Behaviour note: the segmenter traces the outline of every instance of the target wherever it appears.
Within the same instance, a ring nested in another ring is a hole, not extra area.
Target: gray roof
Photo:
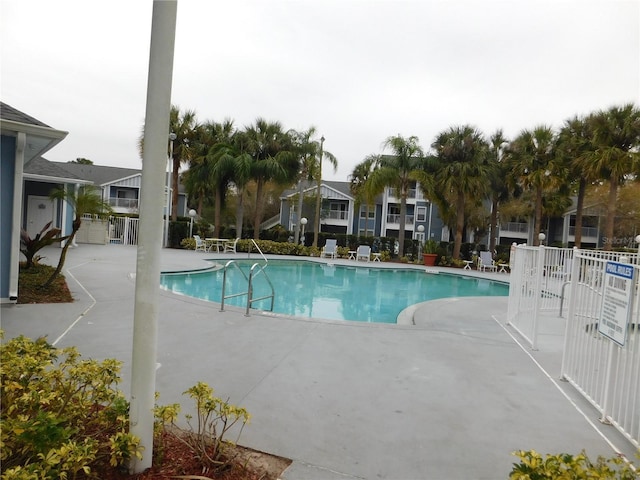
[[[0,118],[7,120],[30,125],[34,125],[44,127],[51,128],[50,126],[16,109],[5,103],[0,101]]]
[[[339,192],[349,197],[353,198],[353,195],[350,190],[350,183],[348,182],[323,180],[322,184]],[[282,192],[281,198],[285,198],[297,194],[298,190],[297,187],[292,189],[288,189]],[[306,190],[311,189],[316,187],[316,182],[303,182],[303,189]]]
[[[26,174],[50,177],[58,179],[83,180],[82,178],[77,176],[65,169],[61,167],[55,162],[49,161],[40,156],[30,161],[24,168],[24,173]]]
[[[83,179],[92,181],[96,185],[103,185],[115,182],[122,179],[141,174],[142,169],[135,169],[87,164],[68,163],[60,162],[51,162],[76,176]]]

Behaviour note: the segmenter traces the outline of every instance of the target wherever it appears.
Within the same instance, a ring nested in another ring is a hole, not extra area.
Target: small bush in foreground
[[[2,372],[0,391],[1,412],[0,455],[2,479],[85,478],[107,466],[116,467],[125,466],[133,455],[140,457],[139,440],[128,432],[128,403],[116,388],[119,381],[120,362],[110,359],[99,362],[92,360],[82,360],[76,348],[57,349],[42,338],[33,340],[20,336],[0,346],[0,361]]]
[[[633,468],[622,459],[617,457],[609,459],[599,456],[595,463],[588,458],[584,451],[578,455],[562,454],[553,455],[548,453],[545,457],[535,451],[517,451],[512,454],[520,458],[520,463],[515,464],[509,477],[510,480],[575,480],[600,479],[633,480],[640,478]]]

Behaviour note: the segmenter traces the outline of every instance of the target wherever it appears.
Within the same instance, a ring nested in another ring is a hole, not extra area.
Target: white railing
[[[139,199],[128,198],[110,197],[109,200],[109,205],[113,207],[120,208],[124,208],[128,209],[137,210],[139,206]]]
[[[123,217],[112,217],[109,218],[108,235],[108,239],[109,243],[113,244],[134,245],[138,244],[139,218]]]
[[[325,219],[340,220],[346,220],[348,217],[348,212],[346,211],[332,210],[326,210],[322,213]]]
[[[387,224],[399,224],[400,222],[401,215],[399,214],[387,214]],[[414,224],[414,215],[405,215],[405,224],[406,226],[410,226]]]
[[[640,268],[638,255],[580,250],[574,257],[571,288],[562,364],[562,377],[568,381],[601,412],[601,421],[612,424],[637,447],[640,447],[640,307],[638,279],[640,275]],[[605,291],[605,281],[612,277],[605,274],[605,268],[608,260],[634,263],[635,277],[631,295],[635,297],[629,308],[630,317],[624,345],[619,345],[599,332]]]
[[[500,224],[500,230],[504,232],[510,232],[527,233],[529,229],[528,223],[520,222],[506,222]]]

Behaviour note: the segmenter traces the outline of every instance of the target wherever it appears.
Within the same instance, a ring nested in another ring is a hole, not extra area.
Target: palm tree
[[[50,194],[50,199],[66,201],[70,205],[74,213],[74,219],[72,223],[72,231],[66,238],[66,242],[62,249],[58,264],[55,270],[43,286],[43,288],[48,288],[62,271],[66,258],[67,252],[82,224],[82,217],[87,214],[98,215],[105,215],[111,212],[112,210],[109,204],[103,201],[98,188],[91,186],[81,186],[78,190],[61,188],[53,190]]]
[[[581,243],[584,202],[587,186],[598,178],[591,177],[593,173],[589,168],[590,157],[594,150],[592,140],[591,119],[576,116],[566,121],[558,136],[558,155],[564,159],[570,171],[569,178],[573,178],[577,185],[576,214],[575,222],[574,245],[580,249]]]
[[[552,162],[554,158],[555,136],[551,127],[542,125],[530,130],[523,130],[510,145],[508,151],[511,173],[523,188],[530,191],[534,194],[534,228],[533,241],[534,245],[539,245],[539,235],[541,231],[544,192],[550,189],[555,182],[552,173]]]
[[[489,161],[489,147],[481,132],[472,126],[465,125],[450,128],[438,135],[432,145],[436,155],[435,159],[436,165],[434,174],[436,188],[445,195],[452,194],[454,198],[456,224],[454,242],[453,257],[459,259],[465,222],[465,202],[471,199],[481,199],[485,197],[490,187],[490,180],[491,167]]]
[[[298,156],[299,162],[298,190],[296,211],[297,219],[294,231],[294,243],[298,245],[300,238],[300,220],[303,215],[304,186],[316,178],[318,165],[316,158],[316,143],[310,139],[315,135],[316,131],[314,127],[310,127],[308,131],[299,132],[292,130],[289,132],[292,138],[294,153]]]
[[[505,164],[502,160],[502,151],[504,146],[507,142],[506,137],[504,137],[502,129],[498,129],[489,137],[490,145],[490,161],[491,169],[490,173],[491,195],[491,199],[492,203],[490,217],[490,228],[489,249],[490,253],[495,251],[497,235],[498,212],[500,203],[508,198],[509,194],[506,181],[507,169]]]
[[[170,112],[170,132],[175,134],[176,138],[172,142],[170,149],[172,152],[172,177],[171,181],[172,187],[172,202],[171,218],[172,222],[177,220],[177,211],[179,187],[179,173],[181,165],[188,162],[192,159],[192,144],[197,133],[198,125],[196,118],[196,114],[194,110],[186,110],[181,113],[178,106],[172,105]]]
[[[595,150],[587,156],[590,161],[587,171],[591,176],[607,180],[609,184],[609,189],[604,237],[604,248],[608,250],[612,249],[616,208],[616,203],[619,186],[632,176],[637,177],[640,172],[640,155],[638,151],[640,144],[640,110],[632,104],[627,104],[620,107],[616,106],[604,111],[600,111],[592,115],[589,122],[593,131],[593,141]]]
[[[378,167],[380,160],[380,155],[369,155],[361,162],[355,166],[350,176],[350,190],[355,199],[355,210],[359,220],[359,213],[360,207],[364,202],[366,210],[365,215],[366,219],[365,222],[364,237],[368,236],[369,211],[375,200],[375,196],[381,192],[374,192],[371,188],[369,180],[374,170]]]
[[[331,162],[335,172],[337,168],[337,160],[335,156],[329,152],[324,150],[323,146],[325,140],[324,136],[321,136],[319,144],[316,143],[317,162],[316,193],[315,221],[313,247],[318,247],[318,242],[319,234],[321,227],[321,195],[322,173],[322,163],[325,158]]]
[[[399,244],[399,257],[404,256],[404,244],[406,217],[406,201],[408,197],[410,188],[418,181],[422,165],[424,153],[419,144],[418,136],[403,137],[398,135],[388,137],[383,144],[383,149],[390,149],[393,155],[384,155],[380,157],[379,168],[373,171],[369,181],[373,192],[382,190],[386,187],[393,187],[396,191],[396,196],[400,198],[400,211],[398,240]]]
[[[254,239],[259,239],[260,227],[264,210],[264,187],[267,182],[272,181],[279,183],[292,182],[298,172],[297,160],[291,150],[291,140],[289,135],[283,131],[282,125],[278,122],[269,122],[259,117],[254,124],[246,128],[245,137],[247,144],[247,153],[252,157],[251,177],[256,183],[256,206],[254,220]]]

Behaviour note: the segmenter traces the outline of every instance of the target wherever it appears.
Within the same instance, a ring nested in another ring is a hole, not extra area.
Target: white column
[[[26,134],[21,132],[17,134],[16,143],[14,180],[13,197],[12,223],[9,283],[9,300],[13,302],[17,301],[18,293],[19,261],[20,259],[20,235],[22,224],[22,210],[24,158],[24,151],[26,143]]]
[[[136,273],[130,417],[130,432],[140,438],[143,449],[143,460],[132,459],[130,469],[135,474],[151,467],[153,446],[153,414],[155,387],[160,264],[162,237],[167,138],[169,133],[169,125],[177,4],[177,0],[154,0],[153,8],[144,136],[143,163],[140,210],[140,226]]]

